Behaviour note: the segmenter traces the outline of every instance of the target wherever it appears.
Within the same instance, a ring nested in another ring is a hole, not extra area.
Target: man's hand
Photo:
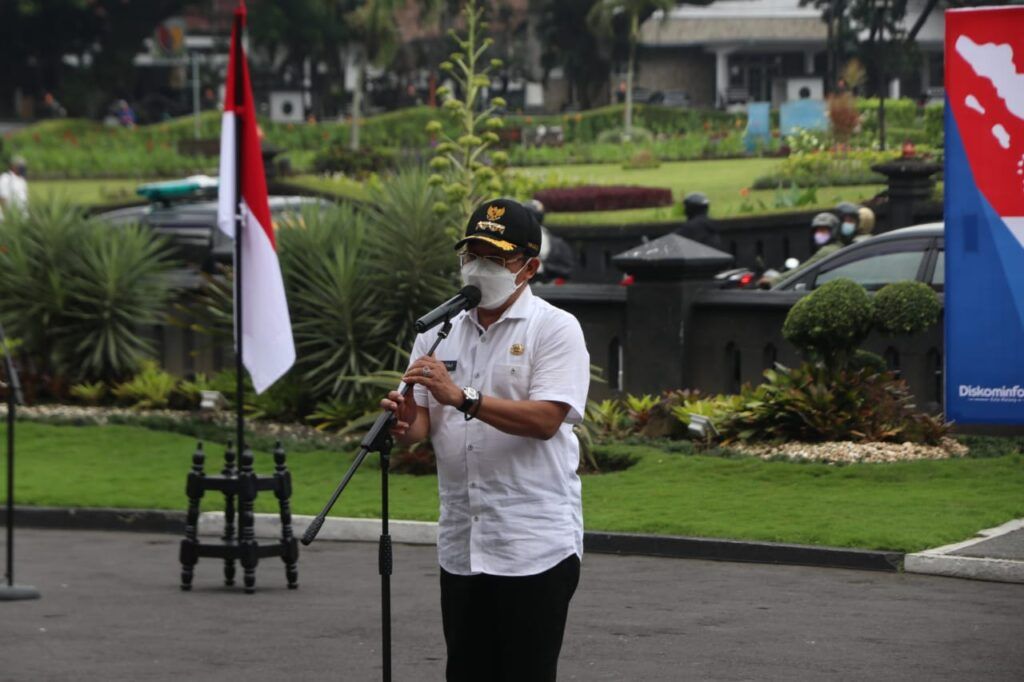
[[[462,389],[454,383],[446,368],[444,363],[430,356],[423,356],[415,361],[409,368],[402,380],[408,384],[424,386],[440,404],[459,407],[464,399]]]
[[[390,391],[387,398],[380,400],[380,409],[392,412],[396,416],[391,428],[391,434],[397,438],[404,436],[417,419],[418,407],[411,395],[403,397],[398,390]]]

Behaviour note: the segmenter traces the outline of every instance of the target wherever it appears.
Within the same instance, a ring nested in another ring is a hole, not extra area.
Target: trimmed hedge
[[[572,188],[539,190],[533,196],[543,203],[548,212],[577,212],[613,210],[667,206],[672,204],[672,193],[670,189],[635,186],[600,186],[589,185]]]

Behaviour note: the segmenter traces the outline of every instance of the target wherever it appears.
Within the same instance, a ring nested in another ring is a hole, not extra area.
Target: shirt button
[[[473,445],[468,445],[467,450],[471,451],[475,448],[474,447]]]
[[[470,482],[470,487],[472,488],[476,488],[477,486],[476,482]]]
[[[475,378],[479,378],[480,377],[480,373],[478,372],[477,371],[474,375]]]
[[[478,522],[479,518],[478,516],[474,516],[473,519],[474,522]]]

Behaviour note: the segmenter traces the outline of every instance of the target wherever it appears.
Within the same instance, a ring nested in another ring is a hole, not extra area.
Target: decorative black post
[[[237,480],[238,484],[239,510],[239,560],[243,569],[244,591],[250,594],[254,592],[255,582],[255,570],[259,560],[257,543],[255,539],[254,528],[254,503],[257,492],[257,481],[253,469],[253,453],[247,446],[242,452],[240,458],[240,468]]]
[[[204,493],[203,483],[205,478],[204,467],[205,455],[200,441],[192,457],[192,468],[187,478],[186,491],[189,501],[186,520],[185,537],[181,542],[180,555],[180,561],[182,565],[181,580],[181,589],[187,591],[191,589],[194,572],[194,567],[198,560],[198,523],[200,503]]]
[[[927,213],[927,204],[935,201],[931,198],[935,187],[934,175],[943,169],[941,164],[913,157],[905,157],[884,163],[873,165],[871,169],[886,176],[888,184],[888,203],[885,230],[875,230],[881,232],[917,224],[916,215],[923,207]]]
[[[671,389],[689,385],[684,344],[696,343],[686,332],[696,294],[711,285],[714,274],[732,265],[734,259],[732,255],[674,233],[670,233],[614,256],[611,262],[618,268],[635,277],[635,283],[627,288],[626,318],[632,320],[647,320],[650,324],[628,325],[625,346],[622,390],[630,392]]]
[[[236,547],[235,510],[235,496],[231,490],[225,490],[225,509],[224,532],[222,539],[226,547]],[[228,441],[224,456],[225,464],[221,475],[226,479],[231,480],[237,478],[237,471],[235,461],[235,454],[232,441]],[[226,586],[233,586],[235,574],[235,555],[229,551],[224,560],[224,574]]]
[[[285,466],[286,455],[281,443],[277,442],[273,455],[275,463],[275,495],[279,501],[280,517],[282,531],[281,542],[281,557],[285,565],[286,576],[289,590],[297,588],[297,575],[298,543],[293,533],[291,511],[290,507],[291,481],[290,473]]]

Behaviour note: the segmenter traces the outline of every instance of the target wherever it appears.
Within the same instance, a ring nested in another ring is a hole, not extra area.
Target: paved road
[[[559,679],[589,681],[760,680],[1019,680],[1024,662],[1024,586],[928,576],[588,554],[568,627]],[[132,533],[20,529],[17,538],[17,582],[35,585],[44,595],[38,602],[0,602],[0,680],[43,682],[51,680],[143,681],[158,680],[379,680],[379,586],[375,544],[322,542],[308,549],[300,559],[300,590],[286,591],[280,561],[268,560],[259,567],[257,595],[220,587],[218,562],[206,558],[199,565],[194,592],[179,591],[175,537]],[[394,677],[395,681],[443,680],[443,657],[434,548],[397,546],[394,582]]]

